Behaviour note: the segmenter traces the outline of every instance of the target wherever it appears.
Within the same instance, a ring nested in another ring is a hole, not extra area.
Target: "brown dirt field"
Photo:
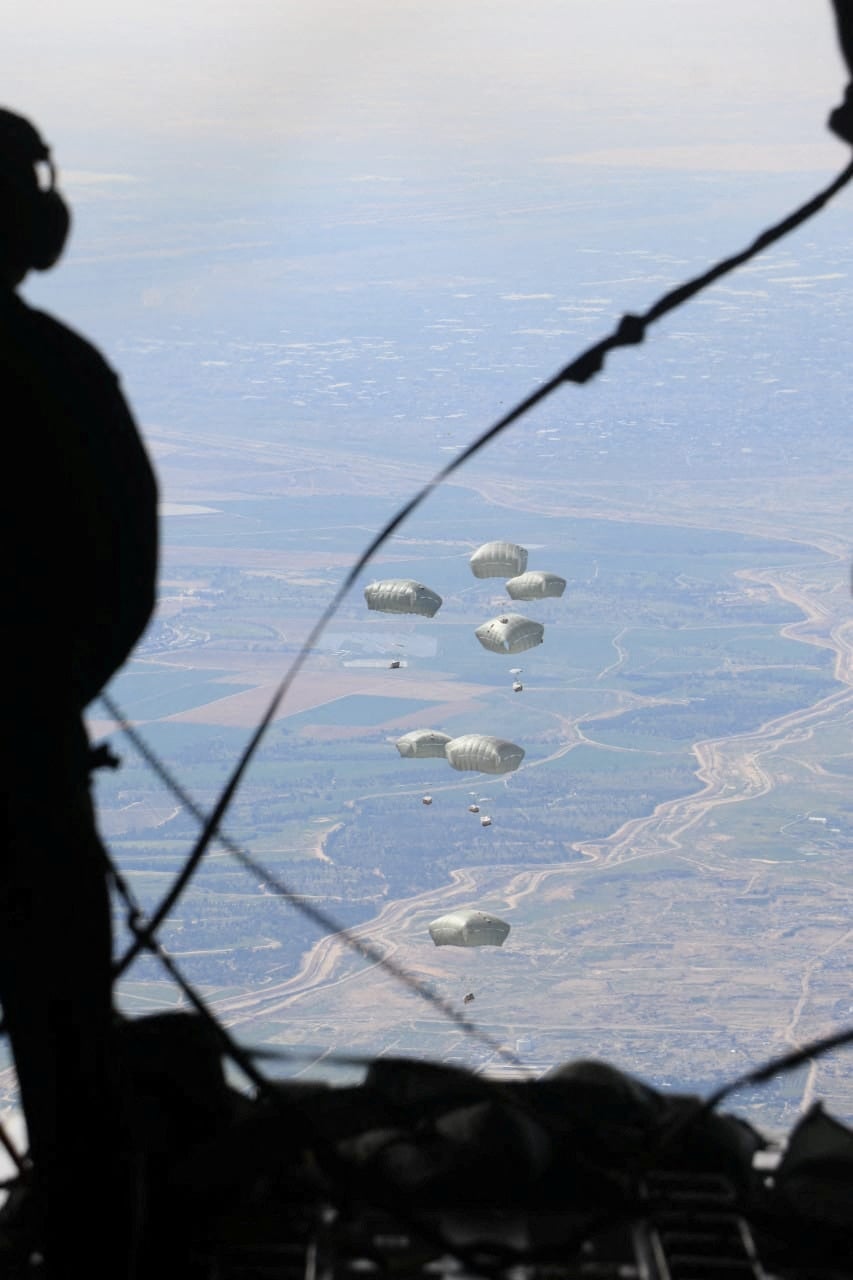
[[[215,671],[220,673],[219,683],[244,683],[248,680],[273,680],[277,674],[280,679],[288,662],[282,654],[267,651],[253,652],[241,652],[206,646],[202,648],[182,650],[159,654],[153,657],[142,657],[136,660],[147,665],[181,671]]]
[[[445,718],[469,712],[474,716],[482,705],[473,699],[428,706],[421,712],[417,712],[378,724],[357,726],[307,725],[302,731],[304,735],[318,741],[334,741],[360,737],[371,730],[379,730],[402,733],[419,725],[422,720],[429,719],[431,723],[439,722]]]
[[[478,687],[478,696],[471,696],[459,698],[453,701],[440,702],[430,706],[428,710],[431,720],[447,719],[462,713],[471,712],[476,713],[482,711],[482,703],[477,700],[486,690]],[[381,727],[391,730],[398,729],[402,731],[412,726],[413,719],[417,717],[420,724],[420,713],[414,713],[387,721]],[[459,686],[459,692],[464,694],[465,686]]]
[[[405,697],[455,706],[482,693],[482,686],[458,684],[445,680],[425,683],[421,677],[397,679],[399,672],[392,673],[393,684],[384,671],[381,675],[365,675],[364,670],[330,673],[303,673],[288,694],[275,716],[279,720],[354,694],[369,696],[395,698]],[[219,698],[202,706],[165,718],[172,722],[205,724],[249,728],[256,725],[266,710],[278,686],[277,682],[260,683],[254,688]],[[388,726],[411,722],[411,716],[388,720]]]
[[[168,550],[168,564],[184,566],[193,565],[215,568],[228,567],[245,568],[256,571],[266,568],[289,572],[301,578],[305,569],[319,569],[352,565],[355,557],[350,553],[327,551],[322,552],[265,550],[252,546],[243,548],[197,547],[170,546]]]
[[[235,684],[279,682],[283,677],[294,655],[273,649],[243,651],[230,648],[219,648],[214,645],[207,645],[203,648],[179,650],[138,659],[142,663],[174,670],[201,671],[215,671],[220,674],[217,683],[224,685]],[[298,681],[323,673],[324,678],[334,678],[341,671],[333,658],[315,655],[309,659]]]

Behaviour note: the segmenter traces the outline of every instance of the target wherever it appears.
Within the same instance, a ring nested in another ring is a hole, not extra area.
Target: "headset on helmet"
[[[25,118],[0,107],[0,236],[5,234],[11,238],[13,252],[23,257],[26,267],[42,271],[53,266],[63,250],[70,226],[70,215],[68,207],[55,186],[55,171],[49,149],[33,126]],[[48,178],[47,186],[40,185],[37,167],[40,163],[46,165]]]

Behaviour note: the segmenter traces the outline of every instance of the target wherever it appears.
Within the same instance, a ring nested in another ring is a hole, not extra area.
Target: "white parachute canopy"
[[[476,771],[493,774],[501,774],[511,772],[518,768],[525,755],[524,749],[517,745],[504,739],[488,735],[476,734],[466,734],[453,739],[446,744],[445,754],[452,767],[461,771]]]
[[[430,935],[436,946],[450,945],[467,947],[493,945],[501,946],[510,932],[510,925],[497,917],[482,911],[470,909],[452,912],[433,921],[428,927]]]
[[[396,741],[395,745],[400,755],[407,758],[417,758],[444,757],[446,744],[451,741],[450,735],[432,729],[417,729],[409,732]]]
[[[432,618],[441,606],[443,598],[423,584],[411,579],[386,579],[369,584],[364,590],[364,596],[369,609],[382,612],[416,614]]]
[[[475,634],[483,647],[495,653],[517,653],[543,643],[544,627],[541,623],[526,618],[519,614],[509,613],[489,620],[475,630]]]
[[[511,599],[532,600],[550,597],[559,597],[563,595],[567,584],[567,580],[555,573],[536,570],[531,570],[509,579],[506,583],[506,589]]]
[[[523,573],[526,569],[528,554],[527,549],[512,543],[501,541],[495,541],[483,545],[471,555],[470,564],[473,574],[478,578],[488,578],[492,577],[509,578]]]

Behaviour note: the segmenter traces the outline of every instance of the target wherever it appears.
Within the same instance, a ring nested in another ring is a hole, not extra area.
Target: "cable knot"
[[[614,337],[614,345],[626,345],[639,344],[644,341],[646,325],[644,318],[628,312],[622,318]]]

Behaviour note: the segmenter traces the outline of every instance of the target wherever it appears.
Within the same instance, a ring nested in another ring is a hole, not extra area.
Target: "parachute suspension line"
[[[265,713],[241,755],[173,887],[117,966],[117,973],[123,972],[149,941],[189,881],[213,839],[248,766],[278,708],[317,643],[363,569],[382,546],[435,489],[478,452],[567,381],[583,385],[602,370],[607,354],[618,347],[639,344],[644,340],[647,327],[797,228],[821,209],[853,179],[853,161],[834,180],[803,205],[759,235],[746,249],[717,263],[706,272],[667,292],[642,315],[625,314],[612,334],[594,344],[490,426],[458,454],[403,505],[368,544],[316,622],[279,685]],[[114,711],[104,695],[100,696],[112,715]],[[120,715],[115,719],[126,727],[126,718]],[[161,767],[156,772],[165,779],[167,773]],[[149,749],[145,758],[154,757]]]
[[[422,986],[416,978],[351,929],[344,927],[315,904],[292,890],[268,868],[255,859],[219,829],[215,838],[241,865],[267,884],[282,900],[290,902],[303,914],[327,933],[339,935],[343,943],[371,965],[380,968],[396,981],[431,1004],[433,1008],[510,1065],[526,1069],[522,1061],[461,1014],[452,1004]],[[155,936],[156,929],[189,878],[186,866],[173,887],[164,913],[161,909],[143,926],[143,914],[126,882],[110,861],[110,870],[117,888],[128,907],[127,925],[134,938],[134,945],[114,968],[114,977],[118,979],[141,948],[151,950],[169,971],[194,1007],[208,1019],[215,1021],[215,1017],[178,971]],[[205,821],[204,813],[150,749],[110,696],[102,695],[101,700],[145,760],[174,795],[202,825]],[[246,1071],[243,1055],[234,1059]],[[229,1039],[228,1051],[234,1058],[233,1045]]]

